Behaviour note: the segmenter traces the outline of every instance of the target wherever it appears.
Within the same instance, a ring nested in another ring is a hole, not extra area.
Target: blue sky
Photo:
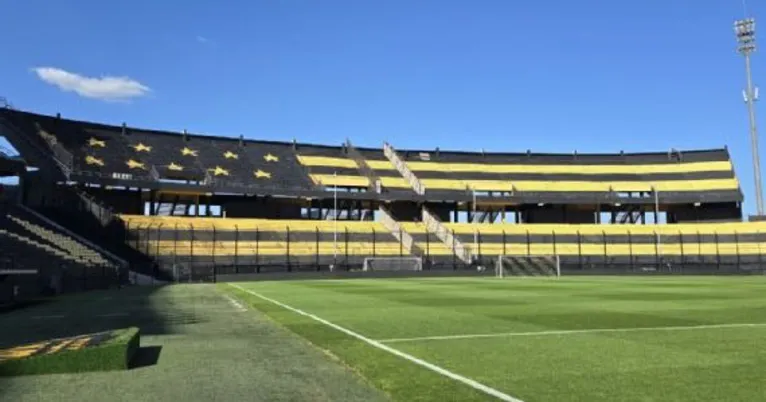
[[[87,0],[67,2],[29,0],[7,3],[0,14],[2,57],[0,64],[0,95],[9,99],[17,108],[45,113],[60,112],[66,117],[155,128],[257,138],[338,144],[348,137],[357,145],[378,146],[385,140],[400,148],[432,148],[507,151],[572,152],[604,152],[707,148],[728,145],[748,200],[746,210],[752,211],[752,177],[746,111],[740,92],[744,85],[743,60],[736,54],[732,22],[744,15],[740,0],[544,1],[483,0],[473,1],[356,1],[150,1],[110,2]],[[33,69],[46,66],[86,77],[130,77],[135,91],[147,93],[127,101],[107,102],[63,90],[42,80]],[[766,70],[766,59],[757,53],[753,59],[756,84]],[[766,6],[751,3],[748,10],[758,19]]]

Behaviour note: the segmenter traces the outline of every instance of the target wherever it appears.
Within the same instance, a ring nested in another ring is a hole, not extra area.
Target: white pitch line
[[[229,285],[249,294],[293,312],[302,315],[370,345],[433,371],[441,375],[455,380],[503,401],[510,402],[523,402],[523,401],[471,379],[452,372],[448,370],[391,347],[383,344],[379,341],[373,340],[353,331],[333,323],[315,315],[262,295],[258,293],[235,284],[229,283]]]
[[[717,324],[686,326],[646,327],[620,328],[602,328],[575,330],[564,330],[542,331],[520,332],[487,333],[481,334],[465,334],[434,336],[403,338],[394,338],[378,340],[378,342],[385,343],[413,342],[422,341],[452,340],[484,338],[513,337],[523,337],[544,336],[567,335],[599,333],[634,332],[665,331],[677,331],[732,328],[766,327],[766,323],[734,323],[730,324]]]
[[[229,295],[225,294],[223,296],[236,308],[238,312],[243,312],[247,310],[241,303]]]

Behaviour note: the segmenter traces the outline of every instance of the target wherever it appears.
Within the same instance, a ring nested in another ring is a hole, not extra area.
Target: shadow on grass
[[[148,346],[139,348],[134,357],[131,361],[128,368],[131,370],[156,365],[159,359],[161,353],[162,347],[160,346]]]

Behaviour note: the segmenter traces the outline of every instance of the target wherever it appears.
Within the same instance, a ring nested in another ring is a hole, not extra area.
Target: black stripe
[[[442,151],[438,153],[433,149],[429,150],[407,150],[397,149],[398,155],[408,161],[422,161],[420,153],[429,154],[426,160],[444,162],[506,164],[586,164],[590,165],[599,164],[649,164],[678,163],[677,155],[670,155],[666,152],[613,154],[582,154],[568,153],[564,154],[518,153],[498,153],[458,152]],[[728,151],[724,149],[704,150],[681,151],[681,162],[697,162],[726,161],[730,160]],[[299,145],[297,153],[301,155],[335,157],[347,157],[343,152],[341,147],[323,146]],[[382,148],[357,148],[365,157],[371,160],[382,160]]]
[[[458,172],[436,171],[415,171],[416,176],[421,179],[486,180],[493,180],[512,181],[516,180],[531,181],[649,181],[726,179],[734,177],[734,171],[709,171],[682,173],[623,174],[594,174],[572,173],[549,174],[541,173],[504,173],[482,172]],[[331,175],[335,173],[342,176],[361,176],[359,170],[354,168],[339,168],[328,166],[312,166],[309,173],[316,174]],[[380,177],[400,177],[397,171],[389,170],[374,170],[375,174]]]
[[[668,153],[609,154],[538,154],[514,153],[510,154],[490,153],[485,154],[464,152],[441,152],[437,155],[433,150],[424,151],[410,150],[397,150],[400,157],[408,161],[424,161],[420,156],[421,152],[429,153],[430,161],[440,162],[463,163],[515,164],[592,165],[617,164],[635,165],[648,164],[669,164],[679,162],[675,157],[669,157]],[[681,162],[697,162],[726,161],[730,160],[727,150],[722,149],[718,150],[689,151],[681,153]]]

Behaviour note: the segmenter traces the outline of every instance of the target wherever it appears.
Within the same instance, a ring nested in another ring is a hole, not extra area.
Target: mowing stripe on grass
[[[375,347],[433,371],[441,375],[455,380],[503,401],[512,402],[523,402],[523,401],[471,379],[460,375],[406,353],[398,350],[343,327],[333,323],[315,315],[262,295],[258,293],[235,284],[229,283],[230,286],[295,313],[304,316]]]
[[[518,332],[489,333],[479,334],[461,334],[451,335],[384,339],[376,341],[382,343],[393,343],[427,341],[452,340],[482,338],[546,336],[603,333],[630,332],[669,331],[701,330],[712,329],[738,328],[759,327],[766,327],[766,323],[734,323],[730,324],[717,324],[685,326],[646,327],[618,328],[601,328],[574,330],[563,330]]]

